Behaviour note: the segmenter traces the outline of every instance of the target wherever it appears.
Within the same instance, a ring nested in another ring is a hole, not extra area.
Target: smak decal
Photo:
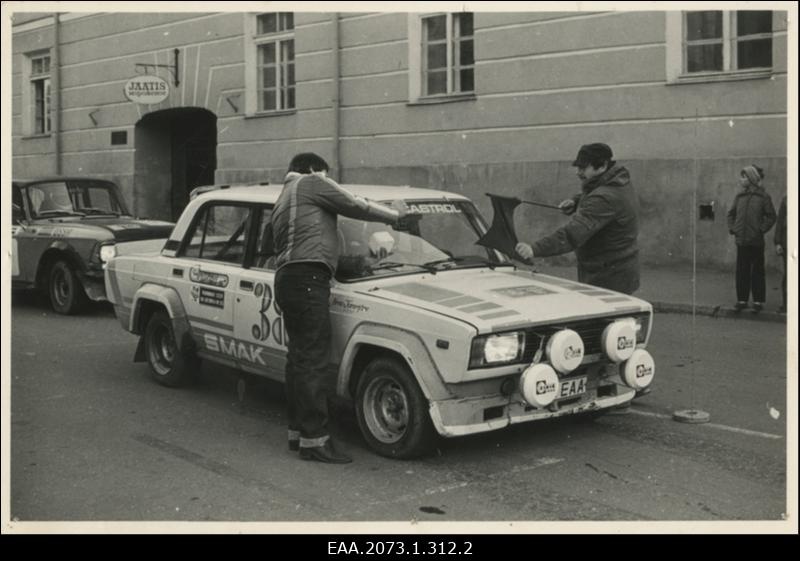
[[[257,283],[254,289],[254,296],[259,300],[259,323],[252,325],[251,330],[251,334],[255,340],[263,342],[268,340],[271,336],[273,341],[280,346],[286,346],[288,338],[285,331],[282,320],[282,313],[273,295],[272,289],[270,285],[265,283]]]
[[[235,359],[250,362],[248,363],[266,366],[266,363],[262,355],[264,347],[247,343],[231,338],[224,337],[220,335],[205,333],[203,339],[206,349],[213,352],[223,354]]]
[[[636,365],[636,377],[641,378],[651,376],[653,369],[644,365]]]
[[[634,347],[636,340],[622,336],[617,338],[617,350],[623,350],[628,349]]]
[[[574,358],[581,358],[583,355],[583,348],[575,348],[572,346],[568,346],[564,351],[564,359],[568,360]]]

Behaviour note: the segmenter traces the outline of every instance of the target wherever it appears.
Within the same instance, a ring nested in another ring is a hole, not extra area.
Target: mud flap
[[[144,341],[144,336],[140,336],[134,355],[133,362],[146,362],[145,346]]]

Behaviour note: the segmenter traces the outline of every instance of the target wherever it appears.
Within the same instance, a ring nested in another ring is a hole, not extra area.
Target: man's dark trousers
[[[736,284],[738,302],[748,302],[752,287],[753,302],[765,303],[766,299],[766,288],[764,254],[764,246],[751,246],[737,245]]]
[[[289,427],[289,431],[300,431],[300,447],[321,446],[328,437],[328,414],[327,397],[330,384],[326,379],[331,349],[331,330],[329,310],[330,283],[331,271],[323,263],[288,263],[277,271],[275,284],[276,300],[282,311],[283,319],[289,341],[286,368],[286,387]]]

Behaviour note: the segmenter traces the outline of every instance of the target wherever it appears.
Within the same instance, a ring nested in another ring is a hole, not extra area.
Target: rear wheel
[[[388,358],[378,358],[369,363],[359,381],[356,393],[356,411],[359,427],[370,447],[383,456],[402,459],[417,457],[432,451],[436,441],[436,434],[428,412],[428,401],[420,389],[416,380],[405,364],[397,360]]]
[[[49,268],[47,287],[49,299],[52,309],[59,314],[70,315],[77,313],[85,304],[87,299],[80,281],[72,266],[64,260],[58,260]]]
[[[200,363],[193,355],[182,353],[179,348],[175,338],[171,320],[165,311],[160,310],[153,313],[147,324],[144,335],[145,352],[153,379],[164,386],[177,387],[185,384],[191,377]]]

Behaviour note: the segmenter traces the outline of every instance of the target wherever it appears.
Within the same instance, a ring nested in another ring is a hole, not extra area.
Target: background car
[[[53,310],[61,314],[75,314],[88,299],[99,301],[106,300],[103,272],[104,263],[117,253],[117,242],[167,238],[174,225],[168,222],[135,218],[131,215],[116,185],[112,181],[83,177],[53,177],[38,179],[12,181],[12,287],[17,288],[32,288],[41,290],[47,295]]]

